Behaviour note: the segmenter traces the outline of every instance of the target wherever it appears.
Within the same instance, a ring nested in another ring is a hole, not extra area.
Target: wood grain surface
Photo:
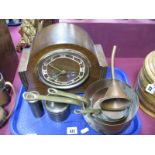
[[[18,58],[16,53],[15,48],[12,41],[10,33],[8,27],[5,22],[5,20],[0,20],[0,71],[3,75],[5,80],[11,81],[11,83],[14,79],[14,78],[18,64]]]

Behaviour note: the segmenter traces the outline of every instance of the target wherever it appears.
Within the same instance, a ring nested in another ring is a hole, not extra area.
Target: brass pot
[[[136,84],[136,90],[139,97],[141,103],[140,106],[143,111],[149,115],[153,117],[155,117],[155,93],[153,94],[151,94],[146,91],[146,86],[147,88],[148,84],[152,84],[155,83],[155,51],[151,51],[146,57],[144,61],[144,63],[139,73]]]

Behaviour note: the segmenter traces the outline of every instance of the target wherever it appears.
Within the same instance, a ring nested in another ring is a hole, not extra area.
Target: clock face
[[[45,55],[41,58],[38,64],[38,71],[39,79],[45,84],[51,87],[62,89],[68,89],[73,88],[80,85],[81,84],[87,79],[89,75],[90,63],[86,56],[79,52],[75,50],[71,49],[57,49],[59,50],[52,51]]]

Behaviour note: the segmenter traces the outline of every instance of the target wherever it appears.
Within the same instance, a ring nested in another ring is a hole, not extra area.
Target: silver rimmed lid
[[[54,113],[56,114],[65,112],[68,108],[69,105],[64,103],[60,103],[50,102],[46,102],[45,104],[46,108],[49,112]]]

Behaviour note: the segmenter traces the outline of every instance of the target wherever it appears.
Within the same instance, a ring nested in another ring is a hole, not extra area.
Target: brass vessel
[[[139,73],[136,84],[136,90],[140,100],[140,108],[146,113],[151,116],[155,118],[155,92],[152,94],[146,91],[148,84],[155,84],[155,51],[152,51],[147,55],[145,59],[142,67]]]

